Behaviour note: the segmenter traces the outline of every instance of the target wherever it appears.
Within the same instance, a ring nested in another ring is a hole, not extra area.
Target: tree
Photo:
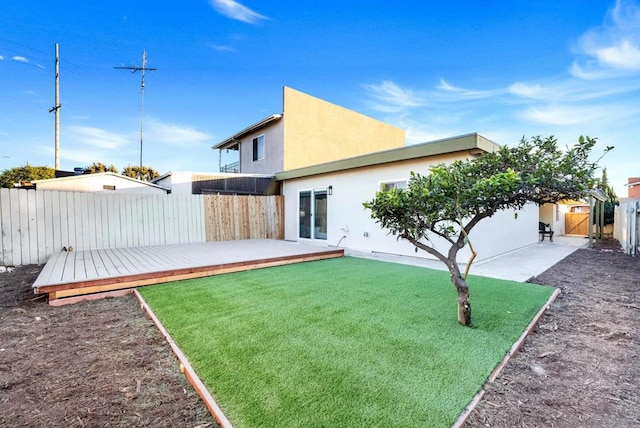
[[[133,178],[138,178],[145,181],[150,181],[155,178],[159,177],[159,173],[151,167],[142,166],[142,171],[139,166],[133,166],[129,165],[122,170],[122,175]]]
[[[112,164],[107,167],[106,165],[100,162],[93,162],[91,165],[84,168],[83,174],[90,174],[107,172],[111,172],[116,173],[118,172],[115,166]]]
[[[619,205],[619,201],[617,195],[615,191],[608,181],[608,177],[606,168],[604,168],[602,172],[602,177],[599,181],[597,185],[598,188],[602,189],[605,195],[608,199],[604,204],[604,224],[606,225],[614,223],[614,219],[615,207]],[[598,224],[598,219],[594,217],[594,224]]]
[[[10,168],[12,169],[4,170],[0,177],[0,187],[7,188],[13,188],[16,183],[24,182],[28,182],[36,180],[55,178],[55,171],[53,168],[46,166],[32,166],[26,163],[25,166]]]
[[[408,241],[418,249],[425,251],[446,264],[457,292],[459,322],[466,326],[471,326],[471,306],[469,300],[469,289],[466,280],[469,268],[476,254],[469,238],[470,231],[482,220],[501,210],[522,208],[529,203],[544,204],[583,197],[594,182],[593,176],[598,164],[589,161],[590,152],[596,143],[596,139],[580,137],[578,144],[563,151],[558,147],[557,140],[552,136],[545,139],[534,137],[529,140],[523,138],[518,146],[511,148],[505,146],[494,152],[469,160],[459,160],[449,164],[439,164],[429,168],[430,174],[424,175],[412,172],[407,189],[394,188],[377,192],[374,199],[363,204],[365,208],[371,210],[371,217],[391,234]],[[468,244],[472,254],[463,275],[457,261],[457,253]],[[433,236],[442,238],[449,247],[447,252],[437,249],[432,240]]]

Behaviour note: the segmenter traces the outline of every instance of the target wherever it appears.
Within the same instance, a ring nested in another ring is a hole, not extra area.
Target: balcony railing
[[[220,172],[223,173],[239,173],[239,162],[235,162],[233,163],[227,164],[220,167]]]

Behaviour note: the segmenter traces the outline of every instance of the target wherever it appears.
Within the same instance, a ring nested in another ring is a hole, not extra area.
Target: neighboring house
[[[37,190],[50,190],[80,192],[104,192],[160,194],[165,194],[169,191],[162,187],[152,183],[128,177],[112,172],[103,172],[105,173],[86,174],[82,174],[59,178],[40,180],[36,180],[32,182]]]
[[[285,198],[285,240],[316,242],[356,250],[379,252],[431,258],[424,250],[416,252],[412,245],[389,234],[370,218],[370,212],[364,209],[362,203],[374,198],[376,191],[385,188],[406,186],[411,171],[426,174],[431,165],[451,162],[458,159],[467,159],[497,150],[498,145],[475,133],[461,136],[362,155],[311,166],[289,170],[276,174],[276,179],[282,182],[282,191]],[[513,210],[497,212],[492,218],[482,220],[471,232],[471,238],[480,260],[508,252],[538,242],[539,209],[536,205],[530,204],[518,211],[517,220]],[[470,253],[462,251],[460,255],[460,261],[467,261]],[[445,243],[434,238],[435,245],[442,249]]]
[[[212,149],[237,151],[239,165],[234,165],[230,168],[220,165],[221,171],[236,170],[244,174],[273,174],[394,148],[399,148],[405,146],[405,131],[361,114],[300,92],[288,87],[283,87],[283,113],[272,115],[250,126],[214,145]]]
[[[628,188],[628,198],[635,199],[640,199],[640,177],[629,177],[628,179],[628,183],[624,185]]]
[[[220,173],[205,173],[182,171],[171,171],[151,181],[153,183],[163,187],[169,189],[171,194],[228,194],[251,195],[272,195],[279,194],[279,187],[272,175],[248,174]]]

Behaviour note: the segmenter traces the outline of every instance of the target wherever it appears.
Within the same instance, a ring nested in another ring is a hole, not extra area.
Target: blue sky
[[[250,0],[190,0],[185,2],[40,0],[9,0],[0,7],[0,171],[17,165],[54,165],[54,91],[54,44],[60,45],[61,169],[101,162],[122,167],[139,163],[140,115],[140,75],[113,67],[142,65],[142,53],[146,48],[150,70],[145,76],[144,115],[144,163],[164,173],[170,170],[216,171],[219,155],[209,147],[240,129],[282,109],[282,86],[287,86],[406,129],[408,144],[477,132],[499,144],[516,145],[522,136],[555,135],[563,145],[572,145],[581,134],[599,138],[598,156],[608,144],[617,147],[601,161],[619,196],[626,196],[626,177],[640,175],[640,5],[637,0],[499,1],[366,1],[281,2]]]

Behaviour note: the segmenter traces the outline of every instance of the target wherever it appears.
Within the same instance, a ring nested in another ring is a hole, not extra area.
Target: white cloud
[[[172,123],[165,123],[155,118],[151,117],[146,120],[145,132],[148,139],[153,141],[181,145],[188,145],[202,143],[209,141],[212,138],[208,135],[191,127]]]
[[[426,105],[426,100],[412,90],[403,88],[392,81],[386,80],[378,84],[372,84],[364,85],[369,97],[372,101],[369,106],[375,110],[388,113],[401,111]]]
[[[631,0],[617,0],[614,7],[610,10],[602,25],[592,29],[583,34],[578,41],[577,48],[578,53],[587,57],[582,63],[576,62],[571,66],[570,71],[575,77],[589,79],[609,77],[610,74],[622,71],[630,72],[640,71],[640,7]]]
[[[20,56],[14,56],[11,58],[15,61],[25,63],[29,63],[29,61],[26,57]]]
[[[528,84],[520,82],[516,82],[509,87],[509,92],[515,95],[527,98],[539,99],[544,97],[547,95],[547,91],[542,88],[540,84]]]
[[[595,54],[600,61],[615,68],[630,69],[635,69],[640,70],[640,49],[632,44],[629,40],[621,40],[618,44],[596,50]]]
[[[256,12],[233,0],[210,0],[211,6],[219,13],[229,18],[250,24],[254,24],[262,20],[270,19],[269,18]]]
[[[231,47],[222,45],[217,45],[213,44],[212,43],[211,48],[217,51],[224,52],[235,52],[235,49]]]
[[[597,123],[608,124],[612,126],[626,118],[637,115],[640,111],[640,107],[622,102],[620,103],[611,103],[607,104],[601,103],[589,105],[580,105],[574,104],[539,106],[529,108],[520,113],[521,117],[527,120],[540,123],[554,125],[573,125],[592,126]]]
[[[70,129],[72,138],[83,145],[87,144],[100,149],[114,150],[122,147],[131,142],[134,138],[130,135],[120,134],[94,127],[84,126],[72,126]]]
[[[540,106],[526,109],[519,115],[526,120],[545,124],[558,125],[575,125],[581,123],[585,120],[594,119],[598,119],[598,111],[593,109],[583,108],[579,109],[571,106]]]
[[[483,90],[475,90],[453,86],[443,79],[440,79],[439,84],[435,87],[438,91],[437,95],[442,98],[461,100],[477,99],[490,98],[505,92],[505,89]]]
[[[3,60],[4,60],[4,56],[0,55],[0,61]]]

